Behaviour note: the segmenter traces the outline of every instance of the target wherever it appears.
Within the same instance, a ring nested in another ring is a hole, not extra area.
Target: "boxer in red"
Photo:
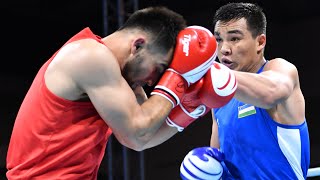
[[[186,27],[186,22],[182,16],[164,7],[151,7],[134,12],[119,30],[105,37],[101,38],[93,33],[88,27],[84,29],[70,39],[40,68],[23,101],[16,118],[11,137],[7,157],[7,171],[6,175],[9,180],[18,179],[96,179],[98,170],[103,157],[109,136],[113,133],[121,144],[136,151],[140,151],[160,144],[177,133],[177,129],[167,125],[165,121],[172,108],[178,107],[187,88],[201,78],[207,72],[215,58],[217,46],[214,36],[206,29],[198,26]],[[162,77],[154,94],[147,98],[142,86],[155,84]]]

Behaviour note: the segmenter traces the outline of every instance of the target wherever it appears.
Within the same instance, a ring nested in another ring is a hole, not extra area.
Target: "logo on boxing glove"
[[[183,51],[185,54],[185,56],[188,56],[189,54],[189,46],[191,39],[191,35],[190,34],[188,35],[184,35],[182,42],[183,46]]]

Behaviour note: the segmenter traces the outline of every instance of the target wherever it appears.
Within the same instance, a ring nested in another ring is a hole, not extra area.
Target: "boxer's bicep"
[[[112,55],[102,52],[97,52],[95,59],[91,53],[90,59],[83,65],[79,69],[78,73],[74,75],[75,80],[79,86],[80,89],[89,96],[90,100],[101,117],[112,130],[117,139],[124,145],[130,147],[134,147],[141,143],[138,138],[142,126],[142,129],[148,125],[149,115],[143,112],[142,108],[138,103],[137,98],[134,92],[123,77],[120,70],[119,65]]]
[[[95,87],[90,87],[87,91],[90,98],[95,107],[102,118],[112,129],[115,134],[132,135],[134,128],[133,118],[135,115],[136,109],[140,107],[137,102],[135,95],[133,92],[124,80],[120,80],[119,82],[115,82],[113,83],[107,82],[103,85]]]
[[[82,71],[87,71],[86,73],[82,72],[78,80],[80,88],[88,95],[91,101],[102,118],[112,129],[116,134],[118,130],[124,134],[130,134],[133,124],[132,119],[135,115],[136,109],[140,107],[137,101],[136,97],[134,93],[126,81],[122,76],[118,63],[114,60],[112,56],[109,57],[109,60],[104,58],[109,54],[102,54],[97,57],[91,62],[87,63],[85,69]]]
[[[111,85],[107,85],[96,88],[89,89],[88,92],[90,98],[101,117],[112,130],[114,135],[121,144],[133,149],[140,149],[148,140],[144,140],[144,134],[150,129],[149,124],[151,119],[152,113],[147,113],[138,103],[135,95],[124,79],[118,83]]]
[[[114,134],[120,142],[122,144],[134,149],[140,149],[157,131],[164,121],[169,111],[172,107],[171,103],[162,97],[161,96],[151,97],[150,100],[143,102],[138,102],[136,95],[142,96],[142,91],[134,92],[122,75],[118,62],[112,54],[102,50],[98,52],[94,52],[89,54],[88,58],[77,63],[73,69],[77,69],[71,75],[73,80],[78,87],[79,90],[88,95],[95,108],[101,117],[112,130]],[[146,100],[144,96],[141,101]],[[139,103],[143,103],[140,106]]]

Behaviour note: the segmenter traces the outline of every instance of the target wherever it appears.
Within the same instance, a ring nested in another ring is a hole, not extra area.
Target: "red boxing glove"
[[[233,97],[235,93],[237,86],[237,82],[235,77],[232,71],[228,68],[220,63],[214,62],[210,69],[203,78],[188,88],[186,93],[182,99],[182,103],[178,106],[172,109],[166,121],[169,126],[175,127],[179,130],[177,131],[181,131],[185,128],[195,120],[203,116],[207,113],[213,108],[218,108],[223,106],[229,102]]]
[[[169,100],[173,104],[173,108],[174,107],[179,104],[181,99],[189,85],[199,80],[208,70],[212,64],[215,60],[217,52],[217,43],[215,38],[211,32],[207,29],[203,27],[199,26],[190,26],[179,32],[177,38],[177,42],[174,54],[173,59],[169,67],[165,72],[152,92],[151,95],[157,94],[162,96]]]
[[[215,38],[213,34],[207,29],[203,27],[199,26],[190,26],[180,32],[178,36],[177,43],[174,56],[169,68],[178,73],[189,83],[194,83],[203,77],[204,74],[208,71],[212,64],[215,60],[217,55],[217,43]]]
[[[229,102],[233,97],[235,93],[237,87],[237,83],[236,78],[234,74],[229,68],[222,64],[215,62],[211,67],[204,77],[203,76],[204,80],[203,86],[199,92],[199,96],[202,102],[207,106],[211,108],[218,108],[223,106]]]
[[[198,95],[199,92],[203,85],[203,78],[196,82],[197,83],[191,85],[187,90],[184,96],[182,97],[181,104],[172,109],[166,121],[169,126],[177,128],[179,132],[183,131],[183,129],[193,122],[195,120],[202,116],[203,116],[208,112],[210,111],[210,108],[204,105],[201,101]]]

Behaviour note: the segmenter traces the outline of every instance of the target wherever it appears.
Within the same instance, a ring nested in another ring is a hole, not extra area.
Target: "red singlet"
[[[54,179],[79,179],[83,180],[96,179],[99,167],[103,157],[108,139],[112,132],[111,130],[98,114],[91,102],[75,102],[57,97],[47,89],[44,79],[44,74],[49,64],[58,52],[58,50],[41,68],[35,78],[21,106],[16,118],[9,146],[7,157],[7,179],[39,179],[43,180]],[[66,44],[80,39],[91,38],[96,40],[100,43],[103,43],[100,37],[93,34],[89,28],[86,28],[71,38]]]

